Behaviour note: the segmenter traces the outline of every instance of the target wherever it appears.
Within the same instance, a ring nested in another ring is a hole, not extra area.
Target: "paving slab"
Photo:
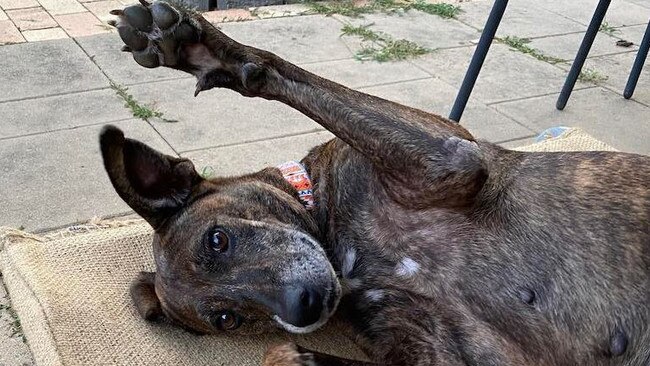
[[[0,20],[0,46],[2,45],[18,43],[25,42],[25,40],[21,34],[12,21],[7,19],[8,20]]]
[[[546,55],[566,60],[574,60],[580,45],[584,37],[585,32],[571,34],[532,39],[529,46],[539,50]],[[598,33],[588,57],[592,57],[620,53],[632,52],[639,48],[636,46],[626,48],[618,46],[615,43],[621,39],[604,33]]]
[[[584,25],[588,25],[598,4],[597,0],[546,1],[528,0],[521,0],[523,5],[528,5],[534,2],[538,6],[553,12],[562,17],[568,18]],[[609,25],[617,27],[628,25],[647,24],[649,16],[648,11],[648,7],[644,7],[627,0],[617,0],[611,2],[605,18]],[[641,0],[647,2],[648,0]]]
[[[352,18],[341,16],[334,16],[344,23],[359,26],[372,25],[371,30],[385,33],[396,39],[405,39],[414,42],[423,47],[433,49],[455,47],[472,44],[472,42],[480,38],[480,33],[474,28],[452,19],[444,19],[439,16],[413,10],[407,12],[399,13],[391,16],[383,14],[368,14],[360,18]],[[344,35],[343,39],[355,53],[361,48],[361,40],[357,37]]]
[[[131,114],[124,106],[123,100],[118,98],[112,89],[99,90],[17,101],[0,103],[0,139],[75,127],[127,119],[132,118]]]
[[[414,81],[361,89],[364,92],[375,95],[416,108],[447,117],[451,109],[457,93],[457,89],[436,78],[424,80]],[[520,138],[533,135],[534,131],[517,123],[512,119],[476,101],[470,101],[460,123],[471,132],[475,137],[495,142]]]
[[[93,60],[110,79],[122,85],[129,85],[151,81],[181,78],[190,78],[191,76],[182,72],[166,68],[147,69],[140,66],[134,61],[131,53],[121,52],[119,51],[124,44],[116,33],[110,33],[96,36],[80,37],[76,39],[79,44],[90,56]]]
[[[12,100],[106,87],[109,83],[103,74],[71,39],[63,39],[59,40],[47,41],[35,43],[25,43],[0,47],[0,79],[4,85],[12,86],[0,88],[0,101]]]
[[[615,37],[633,42],[635,44],[635,48],[638,48],[638,46],[641,42],[644,36],[645,32],[647,28],[647,24],[640,25],[632,26],[617,28],[614,34]]]
[[[39,6],[39,3],[35,0],[0,0],[0,8],[5,9],[3,10],[17,9],[22,8],[35,7]]]
[[[611,88],[620,95],[622,95],[625,87],[636,56],[636,52],[614,55],[591,58],[585,62],[585,68],[597,71],[600,74],[608,78],[602,83]],[[638,101],[650,106],[650,63],[646,62],[646,66],[644,67],[638,82],[633,98]],[[569,65],[561,65],[568,70]],[[650,115],[645,119],[650,122]]]
[[[84,12],[86,10],[78,1],[74,0],[38,0],[39,2],[50,14],[55,15],[67,14]]]
[[[305,16],[282,18],[273,18],[247,22],[238,22],[219,24],[223,32],[238,42],[270,51],[294,63],[304,63],[326,61],[348,58],[353,56],[340,37],[342,24],[333,18],[320,15]]]
[[[299,160],[305,156],[310,149],[335,137],[327,131],[312,133],[279,138],[232,146],[195,151],[181,154],[193,161],[197,170],[202,172],[205,167],[206,172],[213,172],[213,177],[238,175],[255,172],[270,166],[276,166],[284,162],[292,160]]]
[[[0,21],[7,20],[8,18],[5,12],[1,9],[0,10]]]
[[[538,5],[543,2],[535,0],[517,0],[509,3],[507,10],[497,32],[497,36],[504,36],[508,35],[528,38],[535,37],[554,35],[585,31],[586,27],[582,24],[570,19],[560,16],[545,9]],[[463,12],[458,17],[459,20],[477,29],[482,30],[492,7],[494,1],[476,1],[467,3],[462,5]],[[552,1],[553,3],[564,4],[569,3],[569,1]]]
[[[90,12],[87,11],[83,12],[70,14],[54,15],[55,19],[64,30],[73,38],[93,35],[98,34],[108,33],[112,31],[112,27],[102,23],[95,15]]]
[[[43,8],[37,7],[39,8],[18,9],[14,10],[8,10],[7,14],[18,28],[20,31],[55,27],[58,25],[51,16]]]
[[[34,42],[52,40],[69,38],[68,34],[61,28],[57,27],[55,28],[50,28],[33,30],[23,31],[22,34],[28,42]]]
[[[17,227],[24,226],[26,230],[30,231],[54,227],[88,219],[94,216],[103,216],[130,211],[114,191],[104,170],[97,137],[102,126],[96,125],[66,130],[2,140],[0,144],[0,188],[0,221],[3,225]],[[139,139],[169,154],[174,153],[169,147],[148,124],[138,119],[113,123],[124,130],[127,136]]]
[[[364,62],[352,59],[341,60],[307,64],[302,66],[307,70],[320,76],[331,80],[352,88],[357,88],[417,79],[430,78],[430,75],[407,61],[380,63],[372,61]]]
[[[30,366],[34,364],[28,346],[24,343],[20,333],[17,328],[15,314],[11,309],[11,302],[2,281],[2,277],[0,274],[0,361],[0,365],[13,366]]]
[[[533,130],[540,131],[550,127],[561,126],[580,127],[596,138],[601,140],[620,150],[644,154],[650,154],[650,109],[634,101],[627,101],[619,95],[603,88],[597,87],[583,90],[575,91],[565,110],[559,111],[555,109],[555,104],[558,94],[495,105],[492,107],[526,125]]]
[[[633,3],[642,7],[644,7],[650,9],[650,2],[649,2],[646,0],[629,0],[629,2]]]
[[[202,92],[198,97],[194,97],[195,83],[194,79],[181,79],[134,86],[129,90],[140,103],[155,103],[156,108],[163,112],[166,118],[180,121],[175,123],[163,122],[154,122],[154,126],[178,152],[243,143],[256,140],[316,131],[322,128],[310,119],[300,113],[281,103],[257,98],[247,98],[229,90],[217,89]]]
[[[566,74],[562,69],[536,59],[531,56],[514,51],[502,44],[494,44],[491,48],[476,84],[472,97],[487,104],[507,100],[518,99],[552,93],[561,90]],[[475,47],[464,47],[460,48],[441,50],[414,60],[413,63],[453,86],[459,88],[461,84],[471,59],[474,53]]]

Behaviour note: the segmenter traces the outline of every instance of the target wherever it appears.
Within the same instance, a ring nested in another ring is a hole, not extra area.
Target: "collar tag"
[[[287,181],[297,190],[299,198],[302,204],[309,210],[313,209],[315,205],[313,194],[313,186],[310,177],[302,163],[295,161],[289,161],[277,166],[280,170],[285,180]]]

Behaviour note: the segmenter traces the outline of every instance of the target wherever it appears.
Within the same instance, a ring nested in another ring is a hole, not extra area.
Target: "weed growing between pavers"
[[[398,12],[404,12],[412,9],[439,16],[447,19],[456,17],[462,10],[460,6],[446,3],[429,4],[422,0],[408,1],[384,0],[373,0],[364,4],[360,4],[352,0],[341,0],[324,3],[310,0],[305,2],[310,6],[312,12],[327,15],[332,15],[337,14],[350,17],[359,17],[364,14],[380,12],[378,13],[392,14]]]
[[[589,83],[599,84],[604,82],[604,81],[608,80],[608,76],[604,75],[600,73],[596,70],[588,68],[583,68],[577,79],[582,82]]]
[[[143,105],[138,102],[132,95],[128,93],[128,88],[118,84],[111,81],[110,86],[116,93],[125,103],[125,107],[131,110],[133,116],[142,120],[147,121],[152,118],[157,118],[162,120],[166,122],[176,122],[176,121],[163,118],[163,113],[155,109],[154,105]]]
[[[497,41],[507,45],[512,48],[522,53],[527,54],[541,61],[546,62],[551,64],[555,64],[565,62],[565,60],[543,54],[543,52],[537,49],[533,48],[529,46],[530,40],[526,38],[522,38],[515,36],[508,36],[501,38],[497,38]]]
[[[600,32],[610,35],[610,36],[615,34],[616,33],[620,33],[620,30],[619,30],[612,26],[607,22],[606,21],[602,23],[599,29]]]
[[[362,61],[367,61],[372,60],[380,62],[404,60],[426,54],[431,52],[432,50],[421,46],[414,42],[403,39],[396,40],[387,34],[370,30],[372,24],[360,26],[354,26],[347,24],[342,29],[342,35],[347,36],[356,36],[362,39],[362,49],[355,54],[356,59]],[[370,45],[364,45],[363,42],[370,43]]]
[[[12,321],[10,325],[11,327],[11,337],[20,337],[24,343],[26,339],[23,332],[21,323],[15,311],[11,306],[7,305],[0,304],[0,311],[6,311],[9,316],[11,317]]]

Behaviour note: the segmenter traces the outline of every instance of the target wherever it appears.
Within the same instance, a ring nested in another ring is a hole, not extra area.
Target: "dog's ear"
[[[140,272],[137,278],[132,283],[130,289],[130,294],[138,312],[142,318],[148,321],[160,321],[164,316],[160,302],[155,292],[155,273],[149,272]]]
[[[189,160],[165,155],[136,140],[125,138],[121,130],[113,126],[107,126],[102,129],[100,136],[100,144],[105,168],[114,187],[121,198],[137,213],[150,223],[153,228],[157,229],[162,222],[181,208],[189,197],[192,188],[202,180]]]

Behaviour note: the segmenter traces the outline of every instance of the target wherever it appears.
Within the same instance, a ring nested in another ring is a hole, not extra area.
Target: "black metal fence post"
[[[487,21],[476,49],[466,74],[459,92],[457,96],[449,118],[454,121],[459,122],[461,118],[482,67],[508,4],[508,0],[495,0],[493,7]]]
[[[624,92],[624,96],[626,99],[630,99],[634,92],[644,64],[647,58],[650,47],[650,21],[649,23],[642,41],[631,72]]]
[[[584,63],[588,55],[611,2],[611,0],[600,0],[577,54],[566,80],[556,105],[557,110],[564,110],[584,65]]]

